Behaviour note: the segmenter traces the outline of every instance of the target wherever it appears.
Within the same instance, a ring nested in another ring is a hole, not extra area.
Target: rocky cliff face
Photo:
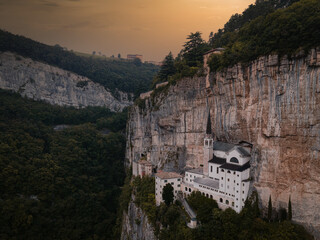
[[[118,91],[118,100],[108,91],[102,86],[86,78],[62,69],[38,62],[8,52],[0,53],[0,88],[11,90],[18,92],[23,96],[37,100],[43,100],[51,104],[56,104],[62,106],[72,106],[78,108],[89,106],[105,106],[112,111],[119,111],[133,103],[129,99],[128,94]]]
[[[229,68],[222,72],[210,75],[207,87],[205,77],[180,80],[176,85],[172,86],[154,99],[147,98],[143,109],[136,106],[132,109],[127,129],[127,151],[126,155],[129,163],[139,158],[142,153],[146,154],[151,162],[160,169],[170,169],[183,170],[184,166],[197,167],[202,164],[203,156],[202,147],[207,115],[209,107],[212,118],[213,129],[217,139],[234,143],[241,141],[247,141],[253,144],[253,156],[251,162],[251,188],[258,191],[262,206],[267,206],[269,196],[271,195],[274,207],[286,207],[290,196],[293,209],[293,220],[304,225],[319,238],[320,236],[320,71],[320,50],[314,50],[307,56],[298,56],[293,59],[283,58],[279,60],[278,56],[270,56],[262,57],[246,66],[237,65]]]
[[[136,206],[133,202],[133,200],[131,200],[128,207],[128,212],[124,213],[122,227],[121,240],[155,240],[156,238],[154,234],[152,226],[149,223],[147,217],[141,209]]]

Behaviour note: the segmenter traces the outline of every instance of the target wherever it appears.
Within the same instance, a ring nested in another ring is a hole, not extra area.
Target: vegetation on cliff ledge
[[[225,49],[223,54],[214,54],[209,61],[210,71],[216,71],[238,63],[247,63],[261,56],[270,54],[289,55],[296,54],[300,49],[306,52],[312,48],[319,46],[320,32],[319,28],[320,24],[320,2],[317,0],[271,0],[267,1],[256,1],[256,3],[251,5],[241,14],[234,14],[225,25],[223,29],[219,29],[217,33],[211,33],[208,42],[203,41],[200,32],[191,33],[187,36],[187,40],[177,57],[173,59],[171,52],[165,57],[160,70],[153,80],[153,88],[159,83],[167,81],[171,84],[175,84],[177,80],[187,77],[200,76],[203,74],[203,54],[209,49],[221,47]]]
[[[226,32],[219,37],[216,41],[214,36],[211,42],[216,45],[218,41],[224,44],[225,51],[220,55],[212,55],[209,64],[211,72],[239,63],[246,63],[255,59],[260,56],[264,56],[269,54],[290,55],[297,53],[297,51],[302,50],[306,52],[312,48],[319,46],[320,32],[320,1],[316,0],[301,0],[287,8],[278,10],[267,15],[263,15],[245,24],[236,31],[230,32]]]

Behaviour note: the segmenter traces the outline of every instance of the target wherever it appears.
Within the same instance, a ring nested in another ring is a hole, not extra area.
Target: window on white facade
[[[227,173],[231,174],[231,173],[228,169]]]
[[[177,187],[180,187],[180,184],[178,184]]]
[[[174,182],[171,182],[171,185],[174,185]]]
[[[229,182],[230,180],[228,177],[227,181]]]
[[[223,177],[220,178],[223,180]]]
[[[212,172],[213,171],[213,167],[211,166],[210,168],[210,172]]]
[[[217,175],[219,172],[219,168],[217,166]]]
[[[167,181],[168,180],[164,180],[165,184]]]
[[[180,177],[178,180],[179,181],[181,181]]]
[[[185,191],[189,190],[187,189],[189,188],[185,187]]]
[[[232,157],[230,160],[231,163],[235,163],[239,164],[239,161],[236,157]]]
[[[221,172],[224,172],[224,169],[221,169]]]
[[[229,205],[229,200],[226,200],[226,204]]]
[[[221,204],[223,201],[223,199],[221,197],[220,200]]]

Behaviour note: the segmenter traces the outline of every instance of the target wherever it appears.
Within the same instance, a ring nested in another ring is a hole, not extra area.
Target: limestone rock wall
[[[89,106],[105,106],[112,111],[120,111],[124,108],[132,104],[132,101],[128,94],[120,91],[118,93],[118,99],[117,99],[101,85],[93,82],[89,79],[65,70],[25,58],[9,52],[0,52],[0,88],[14,91],[19,93],[23,96],[37,100],[43,100],[51,104],[56,104],[62,106],[72,106],[78,108]]]
[[[133,201],[130,201],[128,208],[128,213],[124,213],[123,218],[122,227],[121,240],[153,240],[157,239],[154,234],[152,226],[149,223],[147,217],[141,209],[135,205]]]
[[[287,207],[289,196],[291,196],[293,211],[293,220],[304,225],[319,238],[320,234],[320,72],[320,49],[315,49],[307,56],[301,55],[291,59],[285,57],[279,60],[278,56],[270,56],[262,57],[252,62],[247,66],[236,65],[218,73],[209,76],[210,85],[207,89],[205,77],[201,77],[182,80],[159,95],[155,99],[147,98],[145,108],[134,107],[131,111],[127,127],[127,146],[126,153],[128,164],[139,158],[141,154],[146,154],[151,162],[160,169],[174,169],[180,171],[186,166],[197,167],[202,164],[203,154],[202,150],[207,114],[207,105],[210,110],[213,127],[216,137],[220,140],[236,143],[243,140],[252,143],[254,147],[251,163],[251,189],[256,189],[261,199],[262,206],[266,206],[270,194],[275,207]]]

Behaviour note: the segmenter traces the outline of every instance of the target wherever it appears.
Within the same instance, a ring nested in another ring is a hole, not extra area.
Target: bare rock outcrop
[[[19,93],[23,96],[37,100],[43,100],[51,104],[56,104],[62,106],[70,106],[78,108],[89,106],[104,106],[108,108],[112,111],[120,111],[124,108],[132,104],[131,96],[118,90],[118,99],[117,99],[101,85],[93,82],[88,78],[42,63],[31,60],[9,52],[0,52],[0,88],[14,91]]]
[[[128,212],[123,215],[122,229],[121,236],[121,240],[153,240],[157,239],[154,234],[154,232],[153,228],[149,222],[147,217],[143,211],[142,210],[142,209],[136,206],[133,201],[130,201],[128,208]]]
[[[320,69],[320,49],[313,49],[308,56],[301,55],[291,59],[274,55],[259,58],[246,66],[237,65],[209,76],[210,86],[206,87],[205,77],[200,77],[182,80],[154,99],[146,98],[144,108],[134,107],[131,111],[127,127],[127,148],[126,156],[129,163],[139,158],[141,154],[146,154],[151,162],[159,168],[182,170],[185,166],[192,167],[198,167],[203,162],[203,139],[206,125],[207,105],[210,110],[214,132],[218,139],[234,143],[245,141],[252,143],[254,148],[251,163],[251,188],[258,191],[262,206],[267,206],[270,194],[275,208],[286,207],[291,196],[294,221],[302,224],[320,240]]]

